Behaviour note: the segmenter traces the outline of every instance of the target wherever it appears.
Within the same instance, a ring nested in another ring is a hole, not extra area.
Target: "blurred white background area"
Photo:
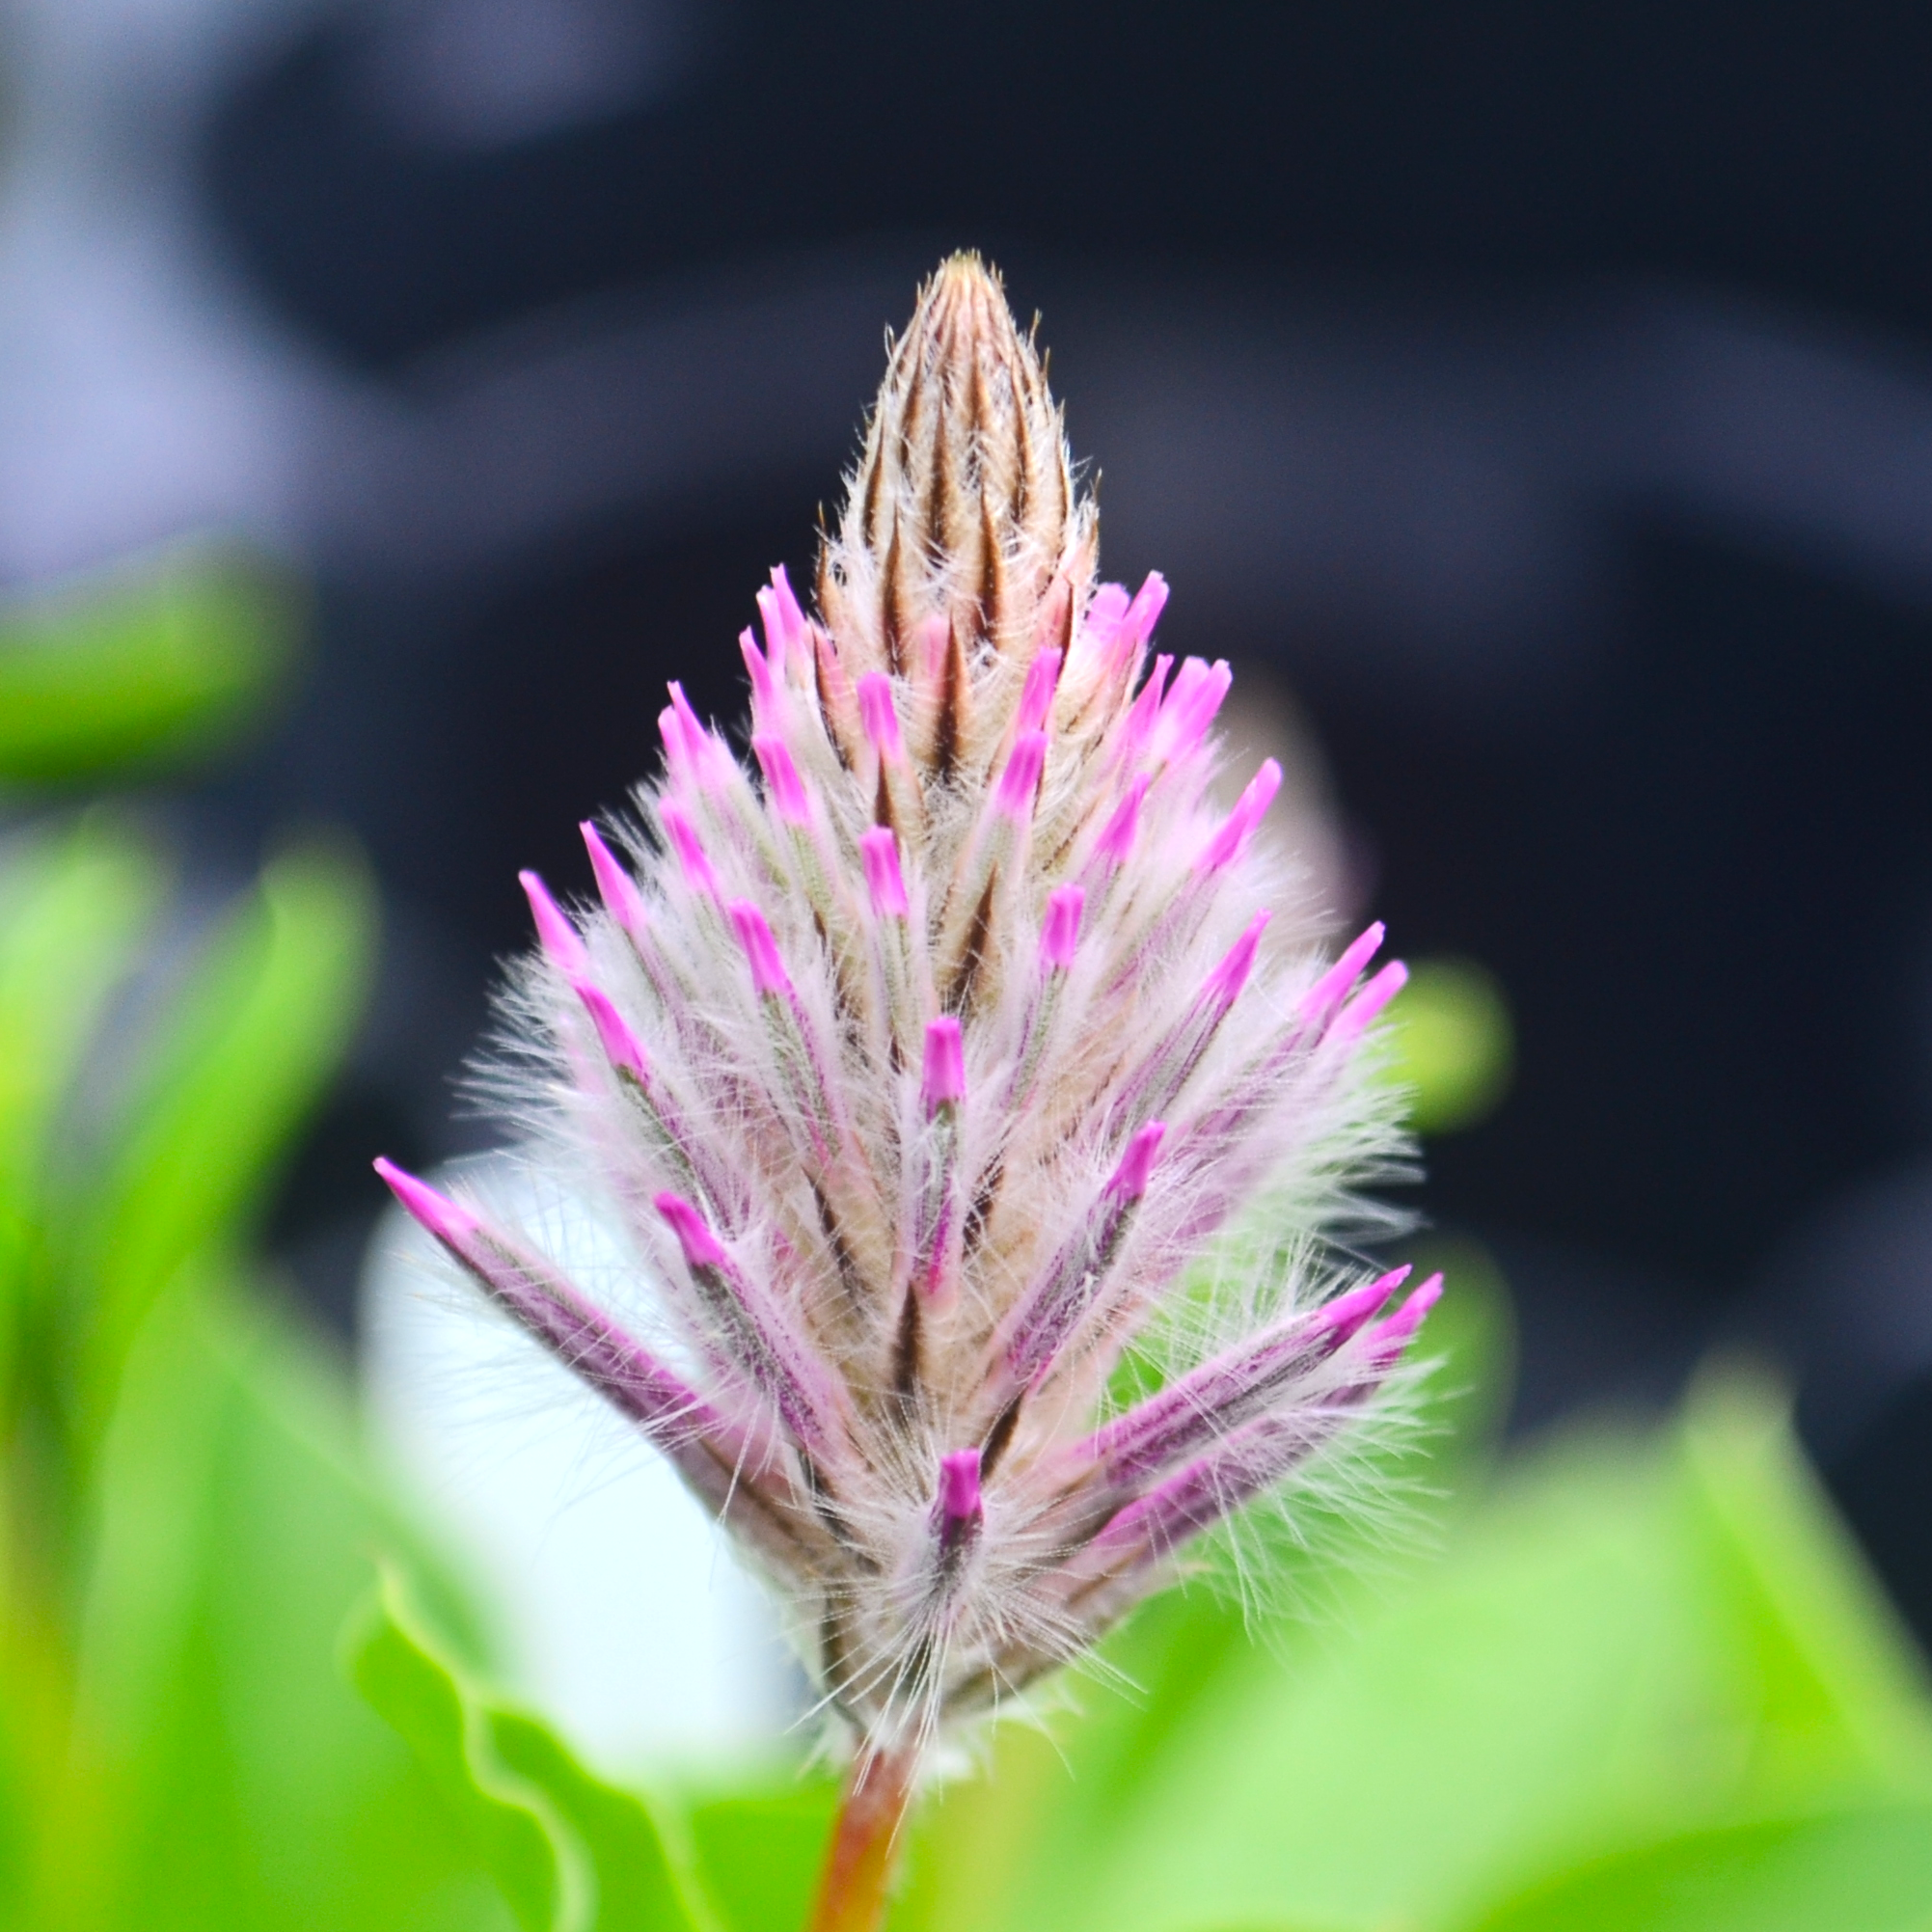
[[[267,55],[317,9],[308,0],[15,0],[0,14],[0,73],[4,73],[4,171],[0,171],[0,577],[15,581],[58,574],[202,527],[236,531],[286,548],[293,539],[304,424],[329,376],[277,331],[225,265],[196,200],[195,162],[202,123],[234,70]]]
[[[786,1736],[803,1704],[803,1679],[789,1661],[768,1602],[669,1467],[612,1409],[452,1276],[429,1238],[395,1210],[378,1227],[365,1282],[366,1393],[375,1444],[422,1515],[477,1583],[494,1619],[506,1687],[556,1719],[589,1758],[612,1770],[665,1766],[689,1770],[798,1749],[800,1735]],[[483,1158],[436,1177],[481,1188],[516,1226],[554,1233],[556,1220],[511,1160]],[[570,1246],[575,1277],[597,1281],[596,1236],[572,1220]]]

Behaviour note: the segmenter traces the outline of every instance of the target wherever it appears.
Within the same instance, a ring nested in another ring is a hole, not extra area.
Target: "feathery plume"
[[[857,1736],[857,1770],[819,1923],[858,1925],[913,1772],[941,1728],[995,1707],[1086,1648],[1228,1514],[1295,1476],[1377,1401],[1439,1288],[1432,1280],[1398,1302],[1401,1272],[1360,1284],[1327,1238],[1401,1149],[1364,1046],[1402,969],[1363,980],[1383,937],[1375,926],[1328,966],[1256,833],[1281,775],[1269,760],[1225,815],[1209,799],[1228,667],[1149,654],[1167,586],[1096,584],[1096,510],[1077,487],[1041,361],[986,267],[961,256],[932,278],[890,359],[840,521],[823,543],[812,616],[777,569],[741,643],[752,689],[748,765],[669,688],[662,777],[638,795],[643,824],[585,829],[599,900],[571,916],[526,873],[540,942],[516,984],[524,1106],[557,1157],[625,1224],[665,1316],[661,1343],[631,1336],[522,1240],[384,1163],[396,1195],[481,1289],[661,1447],[780,1593],[822,1698]],[[1228,1281],[1246,1228],[1272,1222],[1269,1239],[1298,1266]],[[1157,1392],[1123,1408],[1108,1394],[1129,1349],[1162,1363]]]

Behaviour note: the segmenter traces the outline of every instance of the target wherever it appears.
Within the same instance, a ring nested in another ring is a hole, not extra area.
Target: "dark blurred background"
[[[10,169],[0,183],[0,572],[33,583],[196,528],[237,529],[296,558],[318,584],[318,634],[305,688],[270,741],[174,807],[209,880],[240,872],[289,820],[346,820],[375,855],[390,918],[384,988],[354,1074],[290,1181],[279,1238],[317,1303],[344,1325],[377,1197],[367,1155],[432,1160],[486,1136],[450,1111],[450,1076],[482,1027],[493,960],[523,943],[520,864],[582,887],[575,825],[647,769],[665,677],[723,717],[738,707],[733,639],[773,561],[801,572],[915,280],[954,246],[991,254],[1023,314],[1038,308],[1077,451],[1098,469],[1108,576],[1163,568],[1176,588],[1162,641],[1273,674],[1307,710],[1372,902],[1408,954],[1468,954],[1501,977],[1517,1022],[1517,1080],[1493,1119],[1431,1148],[1427,1211],[1492,1245],[1523,1304],[1523,1428],[1595,1398],[1662,1399],[1713,1341],[1778,1347],[1798,1374],[1807,1439],[1921,1632],[1932,1633],[1932,23],[1922,8],[1788,6],[793,6],[724,0],[20,0],[10,12]]]

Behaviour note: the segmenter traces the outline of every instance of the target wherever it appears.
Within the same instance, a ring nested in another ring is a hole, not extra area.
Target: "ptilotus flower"
[[[975,259],[942,267],[894,348],[837,531],[825,537],[811,616],[777,569],[740,645],[751,686],[748,763],[670,687],[660,778],[639,794],[641,822],[584,828],[598,903],[568,912],[526,874],[540,947],[514,991],[525,1112],[574,1189],[594,1191],[628,1235],[661,1319],[637,1334],[570,1282],[532,1241],[382,1163],[399,1199],[483,1291],[660,1447],[781,1595],[822,1696],[857,1735],[857,1772],[820,1923],[866,1924],[914,1767],[941,1728],[997,1707],[1091,1645],[1215,1525],[1310,1462],[1376,1398],[1438,1291],[1348,1265],[1321,1238],[1396,1139],[1364,1040],[1403,977],[1374,926],[1330,964],[1257,830],[1282,775],[1266,761],[1225,812],[1211,798],[1228,666],[1153,653],[1166,585],[1098,584],[1095,506],[1079,493],[1040,360]],[[1159,1364],[1156,1391],[1129,1405],[1111,1396],[1126,1355]]]

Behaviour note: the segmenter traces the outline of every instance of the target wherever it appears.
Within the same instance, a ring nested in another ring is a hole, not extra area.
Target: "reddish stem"
[[[807,1932],[876,1932],[884,1921],[900,1832],[912,1797],[914,1755],[858,1756],[849,1776],[828,1851]]]

